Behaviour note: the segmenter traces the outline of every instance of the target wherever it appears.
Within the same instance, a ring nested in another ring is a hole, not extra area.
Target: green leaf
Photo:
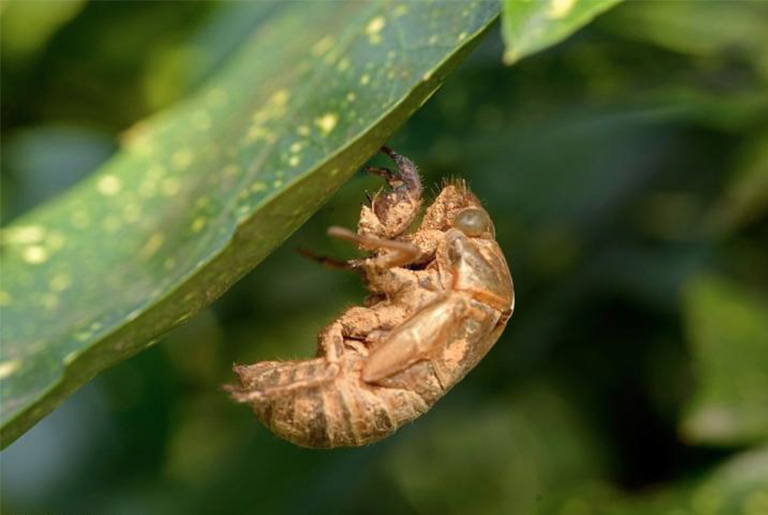
[[[620,0],[503,0],[502,33],[506,48],[504,55],[505,64],[511,65],[524,57],[555,44],[571,35],[598,15],[617,4]]]
[[[2,354],[0,362],[3,446],[8,445],[98,372],[138,352],[213,301],[295,230],[386,141],[389,136],[436,91],[448,73],[462,60],[498,15],[497,2],[458,3],[300,2],[282,9],[249,37],[208,85],[180,105],[133,127],[125,136],[124,147],[95,174],[62,196],[19,218],[2,232]]]
[[[690,402],[682,424],[682,432],[690,440],[697,443],[739,445],[768,439],[768,316],[768,300],[759,294],[741,285],[720,277],[702,276],[690,283],[685,292],[684,303],[689,344],[693,359],[697,390]]]

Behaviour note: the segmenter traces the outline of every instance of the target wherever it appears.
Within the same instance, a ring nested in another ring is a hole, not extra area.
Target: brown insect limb
[[[472,369],[486,355],[503,331],[514,307],[514,291],[507,263],[494,237],[495,232],[489,215],[462,181],[447,182],[413,233],[406,234],[421,205],[422,186],[414,163],[386,147],[381,149],[397,163],[397,172],[382,168],[370,170],[385,179],[391,189],[381,189],[371,200],[371,206],[362,206],[357,233],[341,227],[329,227],[329,235],[352,242],[371,256],[343,263],[305,253],[324,264],[359,270],[371,294],[362,306],[349,308],[319,334],[316,358],[292,361],[269,361],[234,368],[241,385],[224,387],[236,401],[249,403],[260,420],[275,434],[303,447],[324,448],[365,445],[380,440],[425,412]]]
[[[344,351],[343,325],[337,321],[329,326],[321,332],[318,338],[318,355],[323,358],[328,365],[325,369],[323,374],[314,374],[302,379],[292,379],[289,383],[264,386],[257,390],[244,391],[242,388],[240,391],[228,390],[241,401],[254,401],[272,396],[287,394],[291,391],[316,387],[334,379],[340,371],[339,363]],[[265,368],[274,374],[274,369],[284,365],[278,362],[266,362],[276,364],[276,367],[265,367],[260,364],[250,366],[235,366],[234,371],[242,378]]]
[[[403,182],[403,181],[399,179],[399,175],[394,172],[388,168],[384,167],[368,167],[364,169],[368,173],[379,176],[385,179],[389,185],[394,187]]]
[[[237,390],[233,388],[229,389],[230,394],[240,402],[253,402],[261,400],[268,402],[276,396],[285,395],[303,389],[308,389],[321,386],[334,380],[338,373],[338,366],[336,366],[333,372],[326,377],[317,377],[301,381],[297,381],[284,385],[272,387],[266,387],[260,390],[247,390],[243,389]]]
[[[320,255],[308,249],[298,247],[297,252],[303,256],[317,262],[327,268],[332,269],[344,269],[348,270],[356,267],[356,261],[348,261],[340,260],[325,256]]]
[[[412,244],[400,241],[377,238],[358,234],[348,229],[336,226],[328,227],[327,232],[330,236],[355,243],[362,248],[366,248],[372,250],[387,250],[391,251],[372,260],[372,265],[384,268],[401,267],[415,260],[419,257],[420,252],[418,247]]]
[[[467,308],[461,297],[444,296],[420,311],[400,327],[390,333],[385,341],[370,354],[363,367],[362,376],[364,381],[373,383],[402,371],[419,360],[428,358],[452,332],[456,331],[464,321],[463,315]]]
[[[422,193],[422,188],[418,169],[414,163],[409,159],[395,152],[390,148],[386,146],[382,146],[380,150],[394,160],[398,168],[399,178],[403,181],[405,189],[414,197],[420,197]]]
[[[254,402],[263,401],[268,403],[276,397],[285,395],[300,390],[305,390],[321,386],[335,380],[339,374],[340,368],[337,363],[328,364],[325,371],[318,373],[306,378],[269,386],[264,386],[264,378],[279,375],[280,368],[286,369],[285,365],[294,364],[290,362],[264,362],[256,365],[246,366],[235,366],[233,369],[243,383],[250,383],[251,387],[244,387],[240,388],[230,385],[225,385],[224,389],[240,402]],[[272,365],[276,366],[259,367],[259,365]],[[255,384],[259,387],[254,388]]]
[[[357,233],[384,238],[393,238],[404,232],[411,224],[417,215],[421,204],[422,186],[416,165],[408,159],[396,153],[387,147],[382,147],[381,151],[394,160],[397,167],[396,173],[386,168],[367,168],[369,172],[382,176],[388,183],[391,189],[383,189],[376,193],[371,200],[370,208],[363,207]]]

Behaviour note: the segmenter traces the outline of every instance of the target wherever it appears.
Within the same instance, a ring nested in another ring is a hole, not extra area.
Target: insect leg
[[[418,361],[429,358],[441,350],[450,339],[452,334],[456,333],[464,322],[468,306],[464,296],[449,294],[432,303],[417,313],[401,326],[390,333],[386,340],[376,347],[366,361],[363,371],[363,378],[366,382],[373,383],[399,372]]]
[[[372,174],[377,175],[383,178],[391,185],[398,180],[398,175],[394,172],[388,168],[384,167],[366,167],[365,171]]]
[[[304,248],[299,248],[298,252],[303,256],[313,260],[326,267],[332,269],[340,269],[349,270],[357,268],[359,261],[357,260],[351,260],[347,261],[335,259],[327,256],[323,256]]]
[[[241,380],[242,387],[228,386],[224,388],[237,400],[243,402],[267,401],[271,398],[299,390],[320,386],[336,379],[341,371],[341,362],[344,352],[344,329],[341,321],[336,321],[324,329],[320,334],[318,340],[318,358],[295,362],[264,362],[248,366],[235,366],[234,370]]]
[[[370,206],[363,206],[358,227],[358,232],[367,236],[392,238],[404,232],[411,224],[418,213],[421,203],[422,187],[417,167],[412,161],[396,153],[386,146],[380,150],[394,160],[397,166],[397,171],[378,167],[366,169],[371,173],[381,176],[385,179],[390,188],[385,188],[381,190],[371,199]]]
[[[343,326],[338,320],[333,323],[321,331],[318,337],[318,357],[324,357],[328,363],[335,364],[339,364],[344,352],[344,343]]]
[[[412,197],[417,198],[421,198],[422,188],[417,166],[411,160],[395,152],[389,147],[383,146],[380,150],[394,160],[398,168],[399,178],[403,182],[404,188],[409,192]]]
[[[252,365],[234,366],[233,369],[239,378],[242,386],[227,385],[223,387],[234,399],[240,402],[269,401],[274,398],[298,390],[312,388],[328,383],[336,379],[340,371],[340,367],[337,363],[329,364],[325,359],[312,359],[308,360],[285,362],[263,362]]]
[[[372,250],[383,249],[392,251],[372,259],[375,265],[385,268],[389,268],[403,266],[419,259],[420,251],[418,247],[410,243],[399,241],[379,238],[358,234],[348,229],[336,226],[332,226],[327,230],[330,236],[355,243],[362,247]]]

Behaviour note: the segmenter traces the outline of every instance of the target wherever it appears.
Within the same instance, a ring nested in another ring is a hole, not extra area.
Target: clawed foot
[[[382,188],[370,200],[370,206],[364,206],[361,212],[358,233],[381,238],[394,238],[403,233],[411,224],[418,214],[421,203],[422,187],[417,168],[412,161],[396,153],[387,147],[382,147],[382,151],[394,160],[397,166],[395,171],[382,167],[367,168],[368,172],[383,177],[390,188]]]
[[[417,260],[421,253],[416,245],[395,239],[408,228],[418,213],[421,204],[422,186],[416,165],[409,159],[384,146],[380,150],[394,160],[397,167],[396,171],[381,167],[370,167],[365,170],[385,179],[390,188],[381,190],[369,200],[370,206],[363,206],[357,232],[341,227],[330,227],[327,232],[330,236],[354,243],[361,249],[372,251],[377,254],[372,260],[359,260],[343,261],[319,255],[305,249],[298,249],[301,254],[314,260],[329,268],[340,269],[356,269],[365,261],[370,265],[388,268],[403,266]]]

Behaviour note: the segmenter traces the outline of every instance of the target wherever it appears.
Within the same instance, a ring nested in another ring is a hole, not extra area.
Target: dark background
[[[347,306],[361,302],[364,292],[355,275],[324,269],[295,252],[301,247],[345,259],[356,254],[346,244],[326,239],[327,225],[354,226],[365,192],[378,189],[378,179],[359,174],[282,247],[208,309],[146,351],[96,378],[2,454],[2,511],[9,514],[156,513],[484,513],[586,515],[592,513],[768,513],[768,455],[757,446],[768,437],[768,412],[765,334],[768,234],[768,2],[631,2],[616,8],[564,43],[508,68],[501,65],[502,43],[497,29],[389,143],[420,164],[431,196],[446,177],[465,177],[493,218],[515,280],[518,307],[505,333],[488,357],[430,413],[382,443],[361,449],[308,452],[272,437],[245,408],[231,403],[217,386],[232,380],[231,363],[311,355],[317,331]],[[2,3],[2,224],[85,177],[114,152],[122,130],[197,88],[222,63],[254,23],[257,13],[249,3],[166,2]],[[740,460],[753,464],[741,477],[725,471]]]

